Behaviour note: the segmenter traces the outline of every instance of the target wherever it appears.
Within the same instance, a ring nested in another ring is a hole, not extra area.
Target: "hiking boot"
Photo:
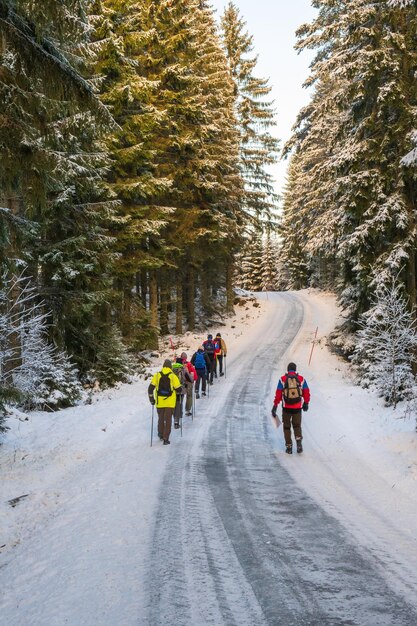
[[[195,398],[198,399],[200,398],[200,394],[198,393],[196,393]]]
[[[207,395],[206,392],[203,392],[202,395],[205,396]]]
[[[184,414],[187,416],[192,416],[192,412],[190,411],[189,411]]]
[[[163,440],[163,445],[170,445],[170,441],[166,439]]]
[[[292,446],[286,446],[286,448],[285,452],[288,454],[292,454]]]
[[[174,429],[178,429],[180,428],[180,424],[178,423],[174,423]]]
[[[163,435],[162,434],[158,434],[159,439],[162,441],[163,439]]]
[[[297,441],[297,453],[301,453],[303,452],[303,448],[301,440],[299,441]]]
[[[222,371],[220,374],[220,377],[224,376],[224,374]]]

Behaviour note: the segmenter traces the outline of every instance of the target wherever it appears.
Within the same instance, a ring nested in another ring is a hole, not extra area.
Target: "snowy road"
[[[214,387],[209,402],[202,401],[198,404],[202,425],[193,438],[182,440],[167,466],[159,501],[151,554],[148,563],[146,624],[238,626],[271,625],[395,625],[410,626],[417,623],[415,608],[389,586],[369,555],[341,525],[302,490],[286,470],[288,463],[304,464],[304,457],[288,457],[275,449],[275,433],[271,430],[268,412],[271,402],[271,374],[284,357],[304,322],[302,300],[293,295],[280,295],[267,323],[252,336],[249,349],[228,364],[233,376]]]
[[[209,398],[198,400],[196,420],[184,419],[184,437],[174,430],[169,448],[157,442],[149,448],[149,408],[144,381],[104,394],[93,405],[71,408],[56,416],[37,414],[28,422],[14,422],[0,453],[2,492],[0,507],[0,625],[13,626],[415,626],[417,622],[417,464],[417,446],[412,424],[396,421],[391,411],[379,408],[372,394],[352,386],[341,363],[319,342],[310,368],[308,364],[311,340],[318,325],[320,338],[333,328],[337,312],[331,295],[304,292],[270,295],[261,315],[244,308],[239,326],[231,325],[226,334],[231,346],[226,379],[216,381]],[[277,378],[289,360],[295,360],[313,390],[310,411],[303,416],[305,453],[289,457],[283,452],[282,430],[274,430],[269,415]],[[24,493],[29,496],[12,509],[7,501]]]

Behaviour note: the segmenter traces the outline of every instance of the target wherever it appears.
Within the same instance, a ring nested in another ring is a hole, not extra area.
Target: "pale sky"
[[[256,74],[261,77],[268,77],[273,88],[272,94],[277,112],[277,135],[284,144],[291,134],[291,128],[300,109],[308,102],[309,94],[302,86],[309,73],[309,65],[314,55],[310,51],[299,54],[293,48],[296,40],[295,31],[300,25],[313,19],[316,12],[311,6],[310,0],[233,0],[247,24],[247,31],[254,36],[254,50],[259,56]],[[279,163],[273,172],[277,182],[277,191],[281,192],[285,179],[285,175],[288,163],[284,161]],[[213,7],[221,14],[230,0],[211,0]]]

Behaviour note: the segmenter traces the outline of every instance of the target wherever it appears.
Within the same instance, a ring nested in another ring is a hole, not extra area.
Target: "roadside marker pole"
[[[317,326],[315,333],[315,334],[312,345],[309,361],[308,365],[310,366],[313,354],[314,348],[316,344],[316,341],[318,333],[318,328]]]

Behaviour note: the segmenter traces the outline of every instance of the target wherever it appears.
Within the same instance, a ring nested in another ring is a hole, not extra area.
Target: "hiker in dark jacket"
[[[172,371],[172,362],[167,358],[164,362],[162,370],[158,372],[154,375],[148,388],[148,393],[149,399],[152,405],[156,405],[158,416],[158,435],[165,445],[170,444],[169,437],[171,432],[172,418],[176,404],[177,395],[181,390],[181,384],[178,378]]]
[[[210,369],[208,373],[209,380],[209,384],[212,385],[216,369],[216,344],[211,333],[207,337],[207,339],[202,343],[204,351],[207,355],[210,361]]]
[[[297,453],[303,452],[302,441],[302,430],[301,426],[302,416],[302,410],[307,411],[309,407],[310,397],[310,391],[307,382],[301,375],[296,372],[296,363],[290,362],[287,369],[287,373],[280,378],[277,388],[273,407],[271,412],[273,417],[276,418],[278,405],[282,402],[283,406],[282,414],[284,435],[287,453],[292,455],[292,444],[291,427],[293,428],[297,446]]]
[[[202,395],[206,397],[206,383],[208,374],[210,371],[211,363],[209,358],[207,354],[204,350],[204,346],[200,346],[197,351],[192,357],[191,360],[192,365],[195,367],[197,375],[196,388],[196,398],[199,398],[200,381],[202,381]]]

